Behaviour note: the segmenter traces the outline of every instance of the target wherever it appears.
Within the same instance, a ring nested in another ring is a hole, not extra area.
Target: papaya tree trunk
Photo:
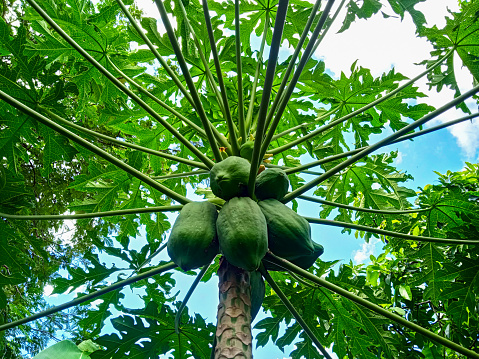
[[[230,264],[223,257],[218,271],[219,281],[219,301],[217,317],[216,340],[216,346],[214,349],[214,359],[252,359],[252,353],[251,312],[251,295],[249,273]]]

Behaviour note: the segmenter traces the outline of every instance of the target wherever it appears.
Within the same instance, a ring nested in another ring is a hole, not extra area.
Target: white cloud
[[[477,119],[472,122],[468,121],[452,126],[450,129],[451,134],[455,137],[458,145],[464,152],[465,155],[469,161],[474,161],[479,160],[479,122]]]
[[[353,251],[352,255],[354,263],[357,264],[365,263],[369,259],[370,255],[374,254],[374,253],[376,249],[376,245],[382,241],[378,238],[370,238],[369,243],[363,243],[361,247],[361,249]]]
[[[395,66],[397,71],[407,75],[415,74],[422,70],[414,64],[428,58],[432,47],[423,39],[417,38],[415,34],[415,28],[410,17],[406,16],[402,22],[398,19],[391,18],[383,19],[379,14],[367,20],[356,20],[345,33],[337,33],[341,25],[340,21],[336,22],[316,52],[316,56],[325,60],[326,66],[338,76],[340,72],[350,68],[351,64],[359,58],[358,65],[371,69],[373,76],[379,76],[384,72],[388,71]],[[344,9],[337,18],[341,20],[344,16]]]
[[[54,236],[59,237],[61,238],[63,246],[64,245],[68,245],[72,244],[72,239],[75,232],[75,226],[76,220],[68,219],[67,220],[63,220],[63,224],[62,225],[58,230],[53,233]],[[72,213],[68,212],[68,211],[63,214],[68,215]]]
[[[395,160],[395,165],[398,165],[402,163],[403,161],[403,157],[407,156],[408,155],[404,155],[401,151],[398,151],[397,156]]]
[[[54,289],[54,287],[52,285],[48,284],[44,286],[43,290],[44,296],[50,296],[52,293]]]

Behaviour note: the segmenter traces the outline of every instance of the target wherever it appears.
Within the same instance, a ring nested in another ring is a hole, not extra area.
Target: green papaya
[[[254,141],[252,140],[247,140],[240,148],[240,155],[241,157],[246,159],[251,162],[251,158],[253,153],[254,145]]]
[[[225,200],[228,200],[234,197],[240,197],[249,195],[247,187],[250,171],[250,165],[249,161],[243,158],[235,156],[230,156],[212,167],[210,171],[210,184],[212,192],[217,196]]]
[[[288,193],[289,185],[289,180],[287,175],[282,169],[278,168],[269,168],[259,174],[256,179],[255,188],[255,193],[256,197],[260,200],[273,199],[280,200]]]
[[[248,197],[234,197],[223,206],[219,213],[217,221],[217,230],[220,250],[223,254],[228,262],[235,266],[248,271],[253,271],[257,269],[267,251],[268,247],[266,220],[257,203]]]
[[[324,252],[324,250],[323,246],[314,242],[313,243],[313,253],[308,255],[298,257],[290,260],[292,263],[306,270],[309,269]]]
[[[257,271],[250,272],[251,299],[251,318],[252,322],[261,308],[265,295],[265,284],[261,273]]]
[[[167,250],[170,257],[174,262],[185,271],[201,267],[211,262],[219,251],[218,241],[216,231],[216,223],[218,215],[215,205],[206,201],[204,202],[191,202],[185,205],[180,212],[172,228],[167,245]]]
[[[289,260],[298,257],[312,255],[314,251],[313,242],[311,239],[311,229],[309,223],[304,218],[282,203],[275,199],[268,199],[263,201],[257,202],[266,219],[268,232],[268,245],[270,250],[276,255]]]
[[[314,249],[312,254],[308,254],[303,256],[301,256],[294,258],[283,258],[298,266],[305,270],[309,269],[324,252],[323,246],[314,242],[313,243],[313,247]],[[269,262],[264,261],[264,265],[267,270],[281,271],[286,270],[281,267]]]

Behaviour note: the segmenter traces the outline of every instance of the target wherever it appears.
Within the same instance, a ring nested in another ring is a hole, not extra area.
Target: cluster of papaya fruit
[[[211,262],[218,253],[222,253],[228,262],[235,266],[254,273],[251,277],[252,291],[264,292],[264,283],[257,270],[268,249],[273,253],[305,269],[309,268],[323,252],[323,247],[312,241],[310,225],[306,220],[280,201],[289,190],[289,181],[285,172],[278,168],[266,169],[257,176],[254,193],[257,201],[248,197],[248,182],[250,171],[250,162],[243,157],[230,156],[213,166],[210,171],[210,186],[214,194],[226,201],[219,212],[212,202],[190,202],[183,207],[174,224],[168,241],[167,248],[171,259],[184,270],[198,268]],[[268,270],[282,270],[271,264],[266,264]]]

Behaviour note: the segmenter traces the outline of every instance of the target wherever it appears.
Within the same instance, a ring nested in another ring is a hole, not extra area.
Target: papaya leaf
[[[63,340],[49,347],[38,354],[33,359],[52,359],[56,358],[61,357],[65,359],[90,359],[90,356],[86,353],[78,348],[71,340]]]

